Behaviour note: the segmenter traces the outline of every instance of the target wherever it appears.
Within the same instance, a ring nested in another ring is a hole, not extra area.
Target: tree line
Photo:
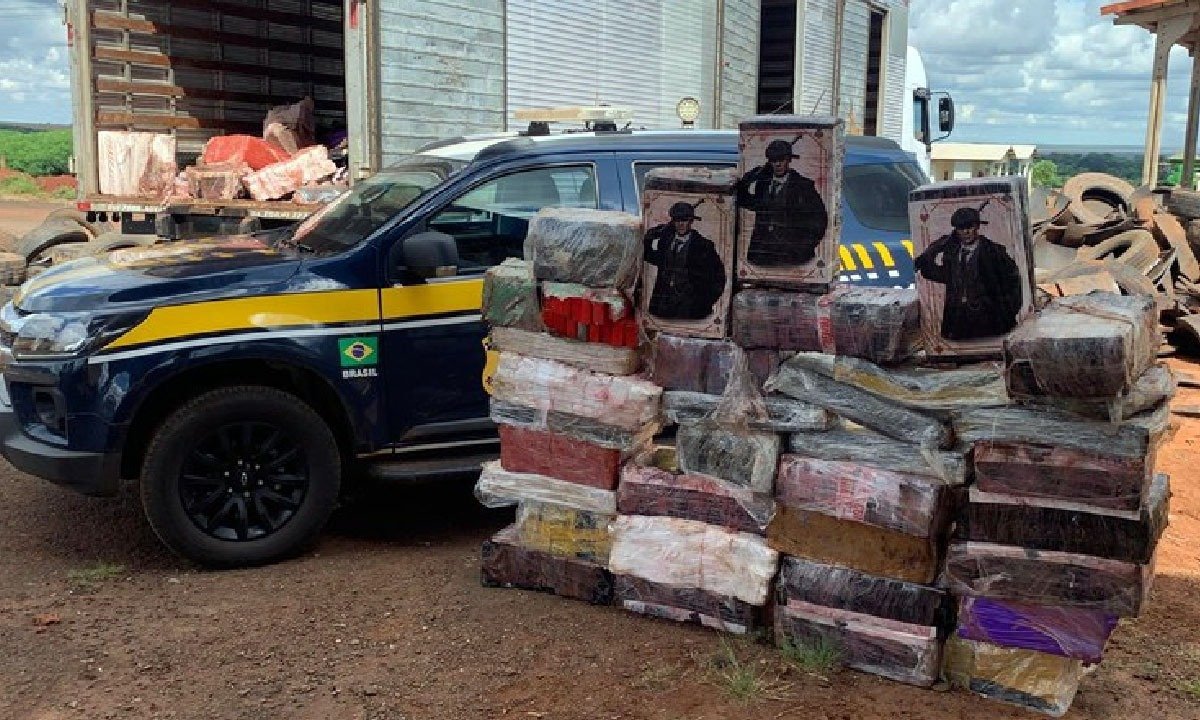
[[[70,129],[31,131],[0,129],[0,157],[9,169],[35,176],[58,175],[69,173],[69,159],[72,152],[72,134]]]
[[[1031,178],[1034,186],[1060,188],[1070,177],[1085,172],[1101,172],[1125,179],[1135,186],[1141,185],[1143,155],[1093,152],[1087,153],[1053,153],[1039,154],[1040,159],[1034,162],[1030,168]]]

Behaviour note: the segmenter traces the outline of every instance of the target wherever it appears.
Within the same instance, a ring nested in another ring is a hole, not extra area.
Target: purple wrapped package
[[[1105,644],[1118,622],[1117,616],[1096,610],[1020,603],[981,597],[965,597],[961,599],[958,623],[958,635],[967,639],[987,642],[1002,647],[1032,650],[1093,663],[1100,663]]]
[[[732,342],[670,335],[660,333],[655,339],[653,353],[652,381],[667,390],[686,391],[718,395],[724,392],[732,366],[736,346]],[[757,349],[744,352],[751,372],[760,386],[779,365],[780,357],[777,351],[766,349]]]

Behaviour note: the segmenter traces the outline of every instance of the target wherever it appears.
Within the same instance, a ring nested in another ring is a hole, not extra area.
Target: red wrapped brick
[[[660,333],[655,340],[653,355],[652,381],[667,390],[686,391],[718,395],[724,392],[733,362],[735,345],[727,341],[675,336]],[[760,386],[780,364],[780,356],[777,351],[766,349],[753,349],[744,351],[749,368]]]
[[[548,330],[554,334],[585,342],[599,343],[620,347],[636,347],[639,339],[639,331],[631,303],[622,291],[613,289],[599,289],[571,283],[546,282],[542,284],[541,319]]]
[[[672,586],[653,582],[631,575],[616,574],[614,578],[614,598],[615,604],[632,611],[658,618],[695,623],[725,632],[741,634],[758,630],[762,624],[762,609],[734,597],[720,595],[697,588]]]
[[[621,451],[608,449],[564,435],[503,425],[499,425],[501,444],[501,466],[507,471],[542,475],[610,491],[616,489],[620,471]]]
[[[611,604],[613,587],[612,576],[605,568],[593,562],[577,558],[555,556],[541,551],[525,548],[518,544],[516,528],[510,525],[482,544],[481,584],[490,587],[507,587],[549,592],[562,597],[582,600],[599,605]]]
[[[1066,447],[1013,442],[979,441],[974,448],[974,466],[977,487],[985,492],[1067,500],[1118,510],[1137,510],[1152,474],[1157,448],[1152,445],[1149,455],[1137,457],[1120,456]]]

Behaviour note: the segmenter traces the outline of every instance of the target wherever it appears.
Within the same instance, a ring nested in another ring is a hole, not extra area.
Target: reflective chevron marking
[[[841,260],[842,270],[847,271],[853,271],[857,270],[857,265],[856,265],[848,247],[842,244],[839,248],[839,255]]]
[[[876,241],[872,243],[886,268],[895,267],[896,264],[892,255],[888,247],[884,243]]]
[[[864,246],[860,244],[854,244],[853,247],[858,256],[859,259],[864,270],[870,270],[874,269],[874,263],[872,259]]]

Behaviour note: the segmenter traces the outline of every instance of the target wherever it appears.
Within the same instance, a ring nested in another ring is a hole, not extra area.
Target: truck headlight
[[[12,351],[15,360],[63,359],[103,346],[142,320],[147,313],[124,314],[105,316],[97,316],[91,313],[40,313],[22,317],[16,327]]]

